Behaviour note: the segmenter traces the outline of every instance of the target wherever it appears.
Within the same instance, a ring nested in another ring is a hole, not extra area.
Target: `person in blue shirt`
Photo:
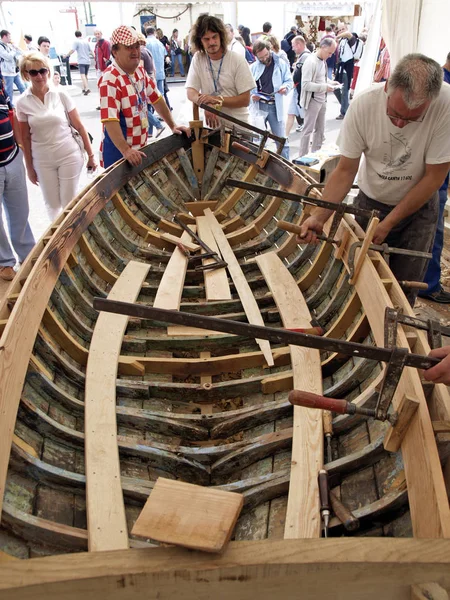
[[[449,173],[439,191],[439,214],[437,227],[432,252],[432,257],[428,265],[427,271],[424,278],[424,282],[428,284],[428,289],[424,292],[419,292],[419,296],[438,303],[445,304],[450,304],[450,293],[444,290],[440,282],[441,276],[441,266],[440,262],[444,243],[444,211],[447,199],[449,183]],[[446,62],[443,66],[443,76],[444,82],[450,84],[450,53],[448,53]]]
[[[159,92],[164,96],[164,85],[165,73],[164,68],[165,58],[167,55],[167,51],[165,47],[157,38],[155,34],[155,27],[149,27],[146,29],[147,41],[146,46],[153,58],[155,69],[155,78]]]
[[[450,51],[447,56],[446,62],[443,66],[443,74],[444,82],[450,84]]]
[[[252,90],[251,95],[252,101],[259,104],[259,110],[266,114],[265,120],[269,123],[272,133],[280,137],[284,136],[285,125],[284,120],[284,98],[293,87],[293,81],[288,63],[281,59],[271,50],[271,45],[266,41],[261,39],[256,41],[253,47],[253,53],[257,59],[250,67],[253,76],[258,86]],[[281,154],[284,158],[289,159],[289,148],[287,140]]]

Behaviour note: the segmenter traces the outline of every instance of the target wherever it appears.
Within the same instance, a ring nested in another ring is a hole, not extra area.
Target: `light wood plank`
[[[290,599],[312,600],[411,600],[411,586],[426,581],[439,581],[443,589],[450,590],[450,542],[445,540],[425,540],[359,537],[347,537],[315,540],[271,540],[231,542],[222,555],[212,556],[179,548],[137,549],[104,553],[78,553],[16,561],[0,566],[0,600],[72,600],[104,598],[106,591],[108,600],[141,600],[148,598],[195,600],[256,600]]]
[[[322,411],[295,406],[294,411],[293,440],[291,464],[291,473],[285,529],[285,538],[303,538],[320,537],[321,525],[318,488],[318,471],[323,467],[323,432]],[[276,253],[272,252],[257,256],[256,261],[269,287],[280,313],[285,328],[299,328],[310,327],[311,317],[305,301],[295,281]],[[315,393],[322,394],[322,380],[319,350],[290,346],[294,388]]]
[[[229,243],[219,223],[213,213],[209,209],[205,209],[205,215],[224,259],[228,264],[228,269],[241,301],[249,323],[264,326],[264,322],[261,315],[259,308],[248,283]],[[267,340],[256,340],[264,355],[269,366],[273,366],[273,359],[271,351],[270,344]]]
[[[405,469],[413,530],[416,537],[432,538],[437,537],[450,537],[450,510],[442,471],[428,407],[417,370],[408,368],[404,370],[393,400],[393,406],[396,410],[403,395],[411,396],[419,401],[420,405],[403,440],[401,448]],[[393,306],[393,300],[396,306],[402,307],[406,314],[412,314],[404,296],[393,282],[390,294],[395,292],[395,296],[391,299],[381,280],[370,258],[366,256],[355,284],[355,288],[364,308],[371,327],[375,342],[379,346],[384,346],[384,314],[386,306]],[[358,239],[347,222],[343,219],[336,235],[337,239],[341,239],[346,230],[350,231],[349,246]],[[397,343],[399,347],[409,347],[403,328],[400,324],[398,328]],[[383,278],[390,279],[394,277],[388,267],[383,265]],[[343,254],[344,263],[348,261],[348,247]],[[329,224],[324,229],[328,234]]]
[[[446,590],[442,586],[435,582],[430,582],[428,583],[412,585],[411,590],[411,600],[449,600],[449,596]]]
[[[230,334],[225,334],[211,330],[197,328],[193,327],[185,326],[170,326],[166,329],[169,336],[215,336],[228,335]]]
[[[208,270],[204,271],[204,278],[206,293],[206,298],[208,301],[217,300],[231,300],[231,293],[227,273],[225,267],[211,271]],[[199,237],[213,250],[219,253],[219,249],[217,245],[216,241],[205,216],[201,216],[196,218]],[[210,258],[202,261],[204,266],[211,264],[216,261]]]
[[[163,308],[171,310],[178,310],[180,305],[184,284],[188,263],[188,259],[179,248],[175,248],[172,255],[167,264],[166,268],[162,277],[155,297],[154,304],[154,308]],[[183,232],[180,241],[184,244],[192,238],[188,232]],[[195,225],[193,230],[195,233]]]
[[[109,313],[100,313],[94,329],[86,371],[85,416],[85,440],[86,490],[89,551],[115,550],[128,548],[128,534],[120,475],[120,467],[117,438],[116,411],[116,383],[118,363],[122,342],[129,316]],[[130,261],[109,293],[108,299],[130,302],[135,302],[149,270],[150,266],[144,263]]]
[[[159,477],[147,501],[132,530],[132,534],[141,537],[154,539],[158,541],[213,553],[222,552],[229,540],[243,505],[244,498],[242,494],[209,488],[178,481],[171,480]]]
[[[182,241],[180,237],[167,233],[163,232],[159,232],[157,235],[163,240],[175,246]],[[192,242],[191,236],[188,233],[183,239],[183,244],[188,251],[194,252],[198,251],[201,247],[197,244]]]
[[[203,216],[203,213],[206,208],[210,208],[213,211],[217,204],[217,200],[212,200],[208,201],[185,202],[184,204],[185,208],[195,217]]]

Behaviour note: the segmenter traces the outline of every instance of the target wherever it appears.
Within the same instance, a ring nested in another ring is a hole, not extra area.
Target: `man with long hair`
[[[250,90],[256,86],[248,64],[244,57],[234,52],[227,50],[228,44],[226,29],[221,19],[206,14],[199,16],[192,29],[191,44],[195,51],[186,82],[187,96],[190,101],[198,105],[205,104],[220,109],[224,113],[247,122],[249,114],[248,108],[250,101]],[[212,114],[206,111],[205,118],[208,126],[217,127],[220,121]]]

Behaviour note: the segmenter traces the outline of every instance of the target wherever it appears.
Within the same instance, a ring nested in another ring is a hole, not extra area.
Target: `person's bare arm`
[[[19,126],[22,140],[22,145],[24,156],[27,173],[29,179],[33,184],[38,185],[38,180],[37,175],[33,165],[31,146],[31,133],[30,128],[27,122],[19,122]]]
[[[405,218],[419,210],[422,206],[428,202],[431,197],[439,188],[442,184],[450,168],[449,162],[436,165],[427,164],[425,170],[425,174],[416,185],[412,188],[379,225],[376,230],[373,241],[377,244],[381,244],[392,228]]]
[[[80,134],[82,138],[85,150],[88,156],[87,167],[95,170],[97,167],[92,147],[89,138],[88,134],[81,120],[78,112],[76,108],[69,112],[68,114],[72,125]]]
[[[128,162],[133,166],[139,166],[142,162],[142,157],[146,156],[144,152],[131,148],[126,141],[122,132],[119,121],[112,120],[110,121],[105,121],[104,125],[112,142]]]
[[[352,186],[356,176],[359,166],[360,159],[351,159],[342,156],[336,168],[330,177],[322,193],[322,200],[339,204],[344,200]],[[317,234],[322,233],[323,227],[326,222],[333,212],[327,209],[320,208],[316,208],[310,217],[305,220],[301,227],[302,231],[298,238],[301,243],[313,243],[317,241]]]
[[[12,124],[13,130],[13,132],[16,143],[21,147],[23,147],[22,133],[21,130],[19,122],[17,118],[15,110],[14,109],[13,126]]]

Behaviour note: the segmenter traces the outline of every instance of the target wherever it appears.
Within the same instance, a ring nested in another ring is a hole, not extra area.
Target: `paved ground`
[[[85,97],[81,92],[80,78],[77,71],[72,71],[73,86],[66,88],[74,99],[84,125],[94,138],[93,147],[98,156],[101,134],[101,124],[99,118],[99,111],[95,109],[99,104],[99,97],[95,78],[90,79],[90,85],[91,93]],[[30,209],[30,222],[36,239],[40,237],[49,225],[39,187],[28,182]],[[186,99],[183,82],[170,83],[169,101],[174,109],[174,117],[177,122],[187,124],[192,117],[192,106]],[[334,120],[339,111],[339,106],[334,96],[330,93],[327,115],[326,133],[327,137],[325,144],[334,144],[342,122]],[[298,156],[299,134],[295,132],[290,135],[291,158]],[[87,184],[87,175],[84,170],[80,182],[80,190]],[[168,128],[161,137],[171,134]]]

